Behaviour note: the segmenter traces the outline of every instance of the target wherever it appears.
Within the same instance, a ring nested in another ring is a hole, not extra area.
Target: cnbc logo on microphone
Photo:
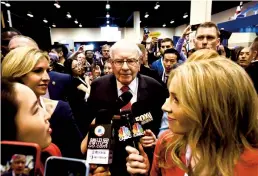
[[[99,125],[99,126],[96,127],[94,131],[95,135],[99,137],[103,136],[105,133],[105,128],[104,127]]]
[[[153,121],[153,118],[150,112],[149,112],[147,113],[146,113],[142,115],[135,117],[135,119],[137,122],[141,122],[141,125],[143,125],[149,122]]]

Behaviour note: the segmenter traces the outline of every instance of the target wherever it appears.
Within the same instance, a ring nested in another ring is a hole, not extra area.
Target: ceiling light
[[[111,22],[107,21],[107,25],[108,24]]]
[[[108,24],[107,27],[110,27]]]
[[[146,12],[144,17],[147,18],[148,18],[149,15],[148,12]]]
[[[52,27],[56,27],[56,26],[53,22]]]
[[[80,25],[79,23],[79,27],[82,27],[81,23]]]
[[[163,27],[166,27],[166,24],[163,24]]]
[[[11,6],[10,3],[6,2],[5,5],[6,7],[10,7]]]
[[[110,9],[110,4],[107,3],[106,5],[106,9]]]
[[[48,23],[48,22],[45,17],[43,20],[44,23]]]
[[[66,16],[69,18],[71,18],[72,17],[70,13],[68,12]]]
[[[170,23],[173,24],[174,22],[174,20],[171,20]]]
[[[7,4],[3,1],[1,1],[2,4]]]
[[[186,12],[183,17],[183,18],[187,18],[188,16],[188,14]]]
[[[141,23],[141,21],[138,22]]]
[[[106,15],[106,18],[109,18],[110,16],[108,12]]]
[[[28,12],[27,15],[28,16],[32,18],[33,17],[34,17],[32,13],[30,12]]]
[[[55,2],[54,5],[56,8],[60,8],[61,7],[58,2]]]
[[[157,2],[154,8],[155,9],[157,10],[160,6],[158,2]]]
[[[78,22],[76,18],[74,22],[77,24],[78,24]]]

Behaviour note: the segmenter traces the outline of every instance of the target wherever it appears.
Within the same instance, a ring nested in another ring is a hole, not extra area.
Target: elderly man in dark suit
[[[123,92],[125,88],[131,92],[133,96],[130,102],[132,104],[139,101],[144,103],[142,108],[148,107],[153,117],[153,122],[151,122],[150,129],[145,131],[146,136],[142,137],[141,140],[143,147],[147,147],[152,150],[155,145],[155,136],[158,134],[162,116],[162,112],[161,107],[165,101],[168,94],[167,90],[157,81],[150,77],[139,74],[140,66],[139,59],[142,54],[138,47],[135,43],[126,40],[122,40],[117,42],[111,47],[110,52],[111,61],[113,72],[113,74],[106,75],[93,81],[91,87],[91,92],[88,101],[88,107],[87,112],[89,112],[89,118],[94,118],[99,110],[112,108],[114,105],[116,100]],[[114,153],[113,162],[110,167],[111,175],[114,176],[124,176],[129,175],[126,170],[126,153],[124,144],[117,141],[115,147]]]

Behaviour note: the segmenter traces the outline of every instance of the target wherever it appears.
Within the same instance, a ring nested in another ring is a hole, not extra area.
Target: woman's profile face
[[[181,101],[178,96],[174,87],[176,87],[177,83],[177,79],[175,76],[171,81],[169,88],[169,92],[170,94],[169,98],[166,99],[166,101],[162,107],[162,110],[168,113],[168,119],[169,127],[172,132],[176,134],[185,134],[189,132],[193,127],[193,122],[191,121],[190,120],[184,112],[182,108]]]
[[[50,119],[50,114],[49,114],[39,105],[38,100],[36,96],[32,90],[28,87],[22,84],[18,83],[15,84],[15,89],[18,105],[18,111],[16,115],[15,121],[17,129],[17,140],[20,141],[27,142],[31,142],[39,144],[42,149],[48,147],[51,142],[51,138],[50,133],[51,135],[52,129],[50,128],[50,124],[48,120]]]
[[[46,58],[42,58],[38,60],[38,61],[34,68],[33,68],[31,72],[28,73],[23,77],[22,78],[23,83],[33,90],[33,91],[36,95],[38,97],[42,95],[45,95],[47,90],[50,79],[48,73],[49,67],[49,63],[47,59]]]

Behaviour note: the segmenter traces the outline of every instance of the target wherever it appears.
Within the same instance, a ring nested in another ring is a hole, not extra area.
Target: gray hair
[[[135,51],[136,51],[139,56],[139,58],[142,54],[142,53],[138,46],[137,47],[137,43],[135,43],[129,40],[123,39],[116,42],[116,43],[112,45],[109,52],[110,54],[111,59],[115,58],[114,57],[113,54],[115,50],[119,49],[123,49],[130,48]]]

